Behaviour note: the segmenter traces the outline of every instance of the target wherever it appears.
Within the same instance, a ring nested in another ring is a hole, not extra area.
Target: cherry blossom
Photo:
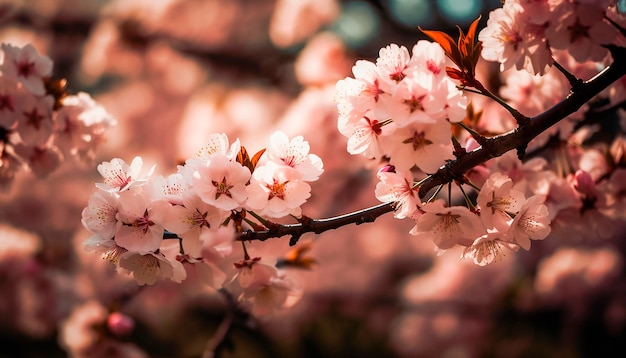
[[[413,178],[410,171],[407,170],[397,173],[394,168],[392,171],[379,171],[378,176],[379,181],[376,186],[375,192],[376,198],[382,202],[392,202],[396,203],[394,217],[402,219],[402,218],[411,217],[415,211],[419,209],[421,203],[417,191],[418,187],[413,184]]]
[[[494,172],[485,183],[479,193],[476,201],[480,208],[481,218],[487,228],[493,228],[505,232],[508,230],[512,216],[519,211],[525,201],[524,193],[512,188],[513,184],[512,180],[508,177],[498,172]]]
[[[381,89],[386,92],[391,92],[390,89],[396,84],[403,80],[408,74],[407,68],[409,67],[411,57],[408,50],[405,46],[399,46],[396,44],[392,44],[380,49],[378,59],[375,61],[380,74],[381,80]]]
[[[310,185],[300,179],[299,175],[295,174],[291,168],[286,166],[268,162],[267,164],[256,168],[252,176],[251,182],[247,189],[248,199],[246,203],[246,207],[260,214],[272,217],[282,217],[288,215],[301,216],[301,205],[305,203],[310,196]]]
[[[551,230],[547,207],[543,204],[545,197],[538,195],[534,195],[525,201],[516,215],[507,233],[507,237],[512,240],[518,245],[526,250],[530,250],[530,240],[543,240],[548,236]]]
[[[291,306],[299,300],[302,294],[302,290],[297,285],[296,281],[277,270],[275,266],[270,264],[265,260],[258,258],[244,260],[235,264],[236,272],[227,284],[238,298],[251,307],[252,312],[259,317],[263,317],[271,314],[278,309]]]
[[[91,195],[87,207],[83,209],[81,223],[82,221],[83,226],[93,233],[98,234],[104,238],[108,239],[112,239],[117,229],[117,218],[116,218],[118,202],[119,198],[114,194],[110,192],[99,190]]]
[[[186,253],[192,253],[197,256],[200,255],[202,244],[200,238],[205,231],[218,228],[230,213],[220,209],[203,201],[197,194],[189,190],[183,193],[182,200],[182,205],[173,205],[164,201],[159,201],[154,204],[159,207],[154,209],[162,212],[161,218],[164,228],[171,232],[175,232],[179,237],[183,238],[183,244]]]
[[[96,187],[103,190],[122,192],[134,187],[144,184],[152,174],[156,166],[154,165],[144,177],[139,176],[143,165],[143,161],[141,157],[137,156],[132,161],[129,166],[122,158],[115,158],[108,162],[104,162],[98,165],[97,170],[104,178],[104,183],[96,183]]]
[[[61,101],[62,106],[55,113],[55,143],[64,153],[68,153],[81,159],[93,159],[98,144],[102,141],[106,130],[112,126],[116,125],[117,121],[99,104],[92,99],[90,95],[84,92],[79,92],[78,94],[65,96]]]
[[[131,251],[129,251],[120,256],[119,261],[119,266],[121,270],[132,274],[138,285],[151,285],[156,283],[160,279],[168,279],[179,283],[186,278],[186,272],[182,264],[176,260],[170,260],[160,253],[156,252],[151,252],[143,254]]]
[[[246,184],[250,179],[251,174],[249,169],[236,162],[231,161],[225,155],[217,154],[213,154],[206,164],[199,166],[193,174],[192,185],[193,189],[202,200],[223,210],[232,210],[241,206],[245,201],[247,197],[246,190]]]
[[[567,49],[569,52],[577,61],[582,62],[586,60],[601,61],[608,54],[608,50],[602,46],[613,42],[617,34],[616,30],[607,22],[603,21],[606,6],[596,3],[570,2],[565,1],[560,3],[555,10],[555,25],[550,27],[546,31],[546,37],[552,47],[559,49]]]
[[[400,170],[410,169],[415,166],[427,173],[433,173],[440,167],[445,164],[446,160],[454,159],[452,151],[450,139],[450,125],[446,121],[432,124],[421,124],[417,123],[397,130],[390,136],[385,138],[385,147],[388,148],[387,152],[391,158],[390,162]]]
[[[431,238],[439,250],[446,250],[451,248],[456,245],[468,246],[472,244],[476,238],[480,236],[484,233],[485,229],[478,216],[470,211],[467,207],[461,206],[456,206],[446,207],[442,200],[436,200],[422,206],[422,210],[424,214],[418,217],[415,226],[410,233],[421,238]]]
[[[161,221],[159,221],[163,214],[160,210],[153,211],[152,204],[144,191],[140,190],[125,191],[120,194],[118,210],[116,217],[118,221],[118,229],[115,235],[115,240],[117,244],[131,251],[145,253],[157,251],[163,239],[164,229]]]
[[[53,64],[51,59],[47,57],[39,55],[33,46],[29,44],[21,48],[13,46],[9,44],[1,44],[1,48],[3,55],[2,64],[0,64],[0,70],[3,75],[15,77],[33,94],[39,96],[45,95],[45,90],[43,78],[51,75]]]
[[[369,158],[381,158],[384,154],[381,144],[381,136],[383,135],[383,131],[392,131],[396,124],[392,123],[384,125],[385,122],[380,122],[377,120],[372,120],[365,116],[358,121],[358,122],[339,127],[339,131],[345,136],[348,137],[347,150],[350,154],[362,154]]]
[[[21,97],[26,94],[24,90],[21,86],[18,86],[18,82],[13,78],[5,76],[0,76],[0,127],[7,128],[12,128],[17,121],[18,115],[20,109],[19,104],[21,101]]]
[[[201,148],[197,150],[195,157],[186,159],[184,169],[192,172],[198,167],[207,163],[213,155],[221,155],[226,157],[230,160],[233,160],[239,152],[241,147],[239,139],[235,140],[232,144],[229,144],[229,140],[227,135],[223,133],[210,134],[205,145]]]
[[[29,94],[25,94],[20,98],[17,130],[24,142],[30,145],[41,146],[46,144],[50,139],[53,132],[52,109],[53,104],[51,98],[39,98]]]
[[[320,158],[314,154],[309,154],[310,148],[308,142],[304,140],[302,136],[296,136],[290,140],[283,132],[277,131],[270,136],[266,153],[269,159],[282,163],[287,166],[295,169],[303,181],[316,181],[323,172],[323,164]]]
[[[513,251],[519,251],[519,246],[504,239],[505,234],[495,230],[488,229],[486,234],[483,235],[476,239],[471,245],[464,249],[461,259],[472,259],[474,263],[480,266],[484,266],[488,264],[495,263],[501,261],[506,254],[502,249],[509,249]]]

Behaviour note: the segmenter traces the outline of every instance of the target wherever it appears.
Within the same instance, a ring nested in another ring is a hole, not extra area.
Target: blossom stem
[[[622,27],[621,25],[617,23],[605,14],[604,18],[613,26],[624,36],[626,37],[626,28]]]
[[[457,183],[457,185],[461,192],[469,209],[474,212],[476,211],[476,207],[471,201],[469,197],[461,185]]]
[[[519,126],[522,126],[527,124],[530,118],[522,114],[519,111],[512,107],[501,98],[490,91],[478,82],[476,86],[477,91],[471,91],[469,92],[481,94],[495,101],[507,110],[514,118]]]
[[[443,184],[438,186],[437,187],[435,191],[431,197],[425,202],[428,203],[429,203],[433,201],[438,195],[442,189],[443,188]]]
[[[468,180],[464,181],[465,182],[463,183],[468,185],[478,192],[480,192],[481,188],[477,186]]]
[[[274,224],[252,211],[246,211],[249,213],[263,225],[267,228],[271,227]],[[252,226],[254,226],[253,224]]]
[[[244,260],[250,260],[250,257],[247,251],[246,244],[245,246],[245,241],[241,240],[243,241],[241,241],[244,254]]]

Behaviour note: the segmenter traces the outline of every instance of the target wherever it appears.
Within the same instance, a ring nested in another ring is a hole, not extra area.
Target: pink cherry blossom
[[[45,56],[40,56],[32,45],[29,44],[21,48],[13,46],[9,44],[2,44],[1,49],[3,53],[3,60],[0,69],[3,75],[17,78],[24,86],[28,90],[35,95],[40,96],[45,95],[45,90],[43,78],[51,75],[53,64],[51,59]]]
[[[16,123],[20,109],[18,105],[21,97],[27,94],[22,87],[18,87],[18,82],[13,78],[6,76],[0,76],[0,126],[6,128],[12,128]]]
[[[252,311],[257,317],[261,317],[269,315],[273,313],[278,309],[291,306],[297,302],[302,295],[302,290],[295,281],[276,269],[276,267],[259,258],[255,258],[240,262],[235,264],[237,270],[233,277],[228,280],[228,286],[240,300],[250,307]]]
[[[52,111],[53,102],[50,97],[43,98],[28,94],[20,96],[19,111],[17,115],[18,121],[17,130],[24,142],[30,145],[43,146],[50,140],[53,132]]]
[[[104,178],[104,183],[96,183],[96,187],[103,190],[121,192],[137,186],[143,185],[153,173],[155,166],[153,166],[145,176],[141,177],[141,171],[143,164],[142,158],[138,156],[133,159],[130,166],[122,159],[116,157],[109,162],[104,162],[98,165],[97,170]]]
[[[132,275],[138,285],[153,285],[160,279],[169,279],[178,283],[182,282],[186,277],[186,272],[182,264],[176,260],[170,260],[162,254],[157,252],[153,252],[142,254],[130,251],[123,254],[119,259],[119,265],[120,269],[127,272]]]
[[[229,145],[229,140],[227,135],[223,133],[209,135],[204,146],[197,151],[195,157],[187,159],[186,165],[193,167],[202,163],[206,163],[214,154],[226,156],[229,160],[233,160],[240,151],[240,143],[237,138],[233,143]]]
[[[474,263],[480,266],[484,266],[488,264],[495,263],[501,261],[506,254],[502,249],[509,249],[513,251],[519,251],[519,246],[504,239],[506,235],[496,230],[487,229],[487,233],[476,239],[471,245],[464,249],[461,259],[472,259]]]
[[[543,204],[545,197],[538,195],[534,195],[525,201],[516,215],[507,233],[507,237],[518,245],[526,250],[530,250],[530,240],[543,240],[548,236],[551,230],[550,226],[550,221],[548,217],[548,208]]]
[[[507,231],[512,220],[512,216],[516,214],[522,206],[525,201],[525,197],[523,193],[512,188],[513,182],[509,177],[498,172],[494,172],[481,188],[476,201],[480,208],[481,218],[487,228],[494,228],[503,232]]]
[[[246,190],[246,184],[250,179],[251,175],[249,169],[236,162],[231,161],[225,155],[219,154],[213,154],[205,165],[198,166],[193,175],[192,182],[192,188],[202,200],[223,210],[233,210],[241,206],[245,201],[247,197]]]
[[[159,211],[153,211],[151,200],[145,192],[139,189],[120,193],[118,211],[116,217],[118,221],[118,229],[115,235],[115,239],[116,243],[130,251],[139,252],[143,254],[156,251],[159,247],[163,239],[164,229],[159,217],[163,213]]]
[[[18,143],[14,148],[15,154],[21,158],[27,166],[27,167],[31,172],[40,177],[45,177],[57,169],[61,164],[63,160],[63,155],[56,147],[47,145],[41,146],[36,146],[26,145],[22,143]]]
[[[376,186],[375,192],[376,198],[382,202],[395,202],[395,208],[394,217],[401,219],[412,216],[414,212],[419,209],[421,202],[417,192],[419,188],[413,185],[413,178],[410,171],[406,170],[401,172],[389,171],[380,171],[378,174],[379,181]]]
[[[280,131],[276,131],[270,136],[266,152],[268,159],[278,162],[295,169],[303,181],[316,181],[323,172],[323,164],[321,158],[314,154],[309,154],[310,148],[309,143],[304,140],[302,136],[297,136],[289,140],[286,134]]]
[[[447,77],[446,74],[446,67],[451,65],[451,61],[446,56],[440,45],[435,42],[424,40],[419,40],[413,47],[411,61],[412,66],[418,71],[431,74],[434,81],[435,80],[440,81]]]
[[[535,24],[527,19],[531,18],[538,19],[533,16],[529,16],[519,4],[507,2],[505,6],[490,12],[486,27],[480,31],[478,38],[483,44],[482,56],[485,60],[500,62],[500,70],[504,71],[514,66],[518,70],[524,69],[534,74],[544,74],[553,63],[549,47],[543,39],[543,24]]]
[[[118,201],[119,200],[118,196],[110,192],[99,190],[91,195],[87,207],[83,209],[81,222],[86,229],[93,233],[98,234],[107,239],[112,239],[117,229],[117,219],[116,217]]]
[[[409,169],[415,166],[427,173],[433,173],[448,160],[454,159],[450,137],[450,124],[446,122],[440,122],[431,124],[415,124],[402,128],[397,129],[391,136],[385,138],[384,144],[390,157],[390,162],[401,170]]]
[[[306,182],[299,180],[299,176],[292,171],[291,168],[271,162],[266,163],[268,164],[256,168],[253,174],[251,182],[247,189],[248,199],[246,203],[246,207],[260,214],[276,218],[288,215],[301,216],[301,210],[300,206],[305,203],[310,196],[311,187]]]
[[[415,226],[410,233],[424,239],[428,238],[433,240],[439,250],[446,250],[451,248],[456,245],[468,246],[472,244],[476,238],[482,235],[486,231],[478,216],[470,211],[467,207],[461,206],[444,207],[443,200],[436,200],[427,204],[423,205],[422,210],[425,213],[418,218]]]
[[[409,65],[411,57],[408,50],[405,46],[399,46],[396,44],[392,44],[380,49],[378,58],[376,64],[380,74],[382,90],[386,92],[392,92],[391,89],[406,77],[408,73],[407,69]]]
[[[119,264],[119,260],[120,256],[127,252],[128,250],[116,244],[115,240],[112,238],[107,238],[99,234],[96,234],[91,236],[83,242],[83,246],[86,252],[94,252],[100,254],[102,258],[112,263],[116,266]]]
[[[362,154],[369,158],[381,158],[384,154],[380,137],[394,130],[396,125],[392,122],[390,123],[380,122],[377,120],[368,118],[366,115],[357,122],[339,128],[339,130],[344,136],[348,137],[347,150],[349,154]]]
[[[596,3],[568,2],[564,1],[554,10],[556,20],[553,25],[546,30],[546,37],[552,47],[559,49],[567,49],[572,56],[579,62],[583,62],[587,60],[600,61],[604,59],[608,54],[608,49],[602,46],[613,42],[617,34],[617,30],[607,22],[603,21],[606,7]]]
[[[200,238],[204,231],[217,229],[221,224],[231,213],[220,209],[203,201],[195,192],[188,190],[183,194],[182,205],[172,205],[164,201],[160,201],[154,204],[153,210],[161,210],[161,220],[165,229],[176,234],[183,239],[183,246],[186,253],[196,257],[200,256],[202,247],[202,243]]]
[[[55,111],[55,144],[65,153],[75,156],[79,159],[92,159],[95,155],[95,151],[102,140],[106,130],[112,126],[116,125],[117,121],[99,104],[92,99],[90,95],[84,92],[80,92],[76,95],[68,95],[61,100],[62,107]]]
[[[443,110],[446,103],[447,93],[441,90],[449,88],[440,86],[434,87],[429,74],[414,71],[399,84],[398,84],[393,92],[388,104],[390,118],[400,127],[415,123],[435,123],[439,120],[443,120]]]

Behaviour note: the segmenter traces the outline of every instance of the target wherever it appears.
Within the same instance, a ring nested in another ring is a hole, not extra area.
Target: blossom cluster
[[[450,160],[462,160],[463,154],[479,149],[489,136],[512,132],[533,116],[544,112],[565,98],[576,84],[590,78],[609,63],[610,57],[606,44],[624,44],[624,36],[618,33],[626,18],[616,10],[615,1],[540,1],[506,0],[502,7],[491,12],[486,27],[478,35],[480,43],[473,45],[474,28],[465,36],[462,32],[456,49],[448,36],[425,30],[437,43],[418,41],[410,55],[405,47],[393,44],[381,49],[376,63],[359,59],[353,68],[353,76],[337,82],[335,99],[339,113],[338,126],[340,132],[348,138],[347,151],[352,154],[362,154],[386,164],[379,172],[375,195],[381,202],[393,203],[395,218],[412,220],[416,223],[410,234],[433,240],[439,255],[457,246],[463,249],[462,256],[482,265],[497,261],[504,255],[503,248],[529,250],[532,240],[543,240],[553,231],[552,226],[576,227],[592,237],[607,238],[623,204],[621,191],[623,135],[612,136],[611,150],[591,137],[601,128],[581,123],[589,107],[583,106],[537,137],[529,138],[528,152],[535,151],[535,158],[524,163],[510,153],[477,166],[460,177],[449,179],[447,200],[440,199],[441,184],[429,199],[420,197],[420,184]],[[491,93],[474,77],[475,57],[467,48],[477,49],[485,60],[500,62],[502,99]],[[600,95],[614,106],[623,104],[623,82],[618,83]],[[484,97],[465,97],[468,88]],[[426,179],[414,179],[418,171],[426,173]],[[623,133],[626,123],[622,120],[619,133]],[[466,131],[450,130],[455,124]],[[452,185],[458,197],[452,197]],[[556,62],[558,69],[549,71]]]
[[[317,180],[323,171],[323,163],[317,155],[310,153],[309,143],[299,136],[290,139],[280,131],[271,134],[267,147],[250,158],[238,139],[231,143],[225,134],[213,134],[207,139],[207,144],[169,176],[154,175],[154,166],[144,171],[142,158],[136,156],[130,164],[119,158],[100,164],[98,170],[105,180],[96,184],[97,189],[82,214],[82,223],[93,235],[83,243],[87,249],[99,253],[116,265],[118,271],[132,274],[138,284],[153,284],[160,278],[180,282],[192,274],[208,286],[229,289],[230,293],[252,304],[254,312],[265,312],[275,305],[282,305],[291,297],[297,296],[294,284],[266,258],[250,257],[244,247],[244,259],[234,261],[230,257],[237,232],[243,232],[245,225],[254,230],[271,224],[264,218],[301,217],[301,207],[311,195],[309,182]],[[176,245],[168,245],[166,239],[177,239]]]
[[[93,159],[98,144],[102,142],[106,129],[115,124],[115,120],[97,103],[86,93],[82,92],[72,96],[65,92],[65,81],[51,79],[53,63],[50,58],[38,54],[31,44],[20,48],[9,44],[2,44],[0,48],[0,186],[6,186],[11,183],[15,173],[21,170],[29,170],[39,176],[46,176],[57,168],[65,158],[73,157],[79,160],[88,160]]]
[[[487,60],[500,62],[502,71],[511,68],[524,69],[533,74],[545,74],[554,62],[553,50],[566,50],[579,62],[590,61],[602,61],[610,54],[603,45],[612,44],[619,32],[605,19],[607,12],[616,12],[616,0],[602,0],[546,1],[506,0],[502,7],[491,12],[486,27],[479,33],[479,39],[483,44],[482,56]]]
[[[450,63],[443,50],[438,44],[423,40],[418,42],[413,48],[411,56],[406,47],[393,44],[381,49],[376,63],[365,60],[358,60],[352,70],[355,78],[348,77],[338,82],[335,98],[339,112],[338,127],[340,133],[348,138],[348,152],[352,154],[363,154],[368,157],[378,159],[389,156],[391,164],[402,170],[415,166],[425,172],[433,173],[447,160],[452,159],[452,143],[450,137],[450,122],[459,122],[465,118],[467,99],[452,80],[446,76],[446,68]]]
[[[443,200],[439,199],[422,203],[416,192],[410,172],[406,171],[399,173],[394,170],[380,171],[378,175],[380,181],[376,188],[376,197],[383,202],[391,201],[396,202],[395,218],[412,218],[417,223],[409,233],[419,238],[432,239],[439,255],[458,245],[464,247],[463,257],[472,258],[476,264],[483,265],[497,261],[503,256],[502,248],[508,248],[516,251],[521,247],[527,250],[530,248],[530,240],[541,240],[547,237],[550,232],[548,209],[544,204],[545,196],[533,195],[526,198],[524,191],[514,188],[512,179],[506,175],[496,171],[491,174],[483,185],[476,199],[476,205],[464,206],[457,205],[453,206],[446,205]]]

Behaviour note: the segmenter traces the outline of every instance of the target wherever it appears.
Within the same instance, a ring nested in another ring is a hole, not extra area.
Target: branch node
[[[522,145],[521,145],[516,148],[517,152],[517,156],[519,160],[523,160],[524,156],[525,156],[527,147],[527,143]]]
[[[298,234],[294,233],[295,234],[292,234],[289,242],[289,246],[295,246],[299,240],[301,236],[302,235]]]

